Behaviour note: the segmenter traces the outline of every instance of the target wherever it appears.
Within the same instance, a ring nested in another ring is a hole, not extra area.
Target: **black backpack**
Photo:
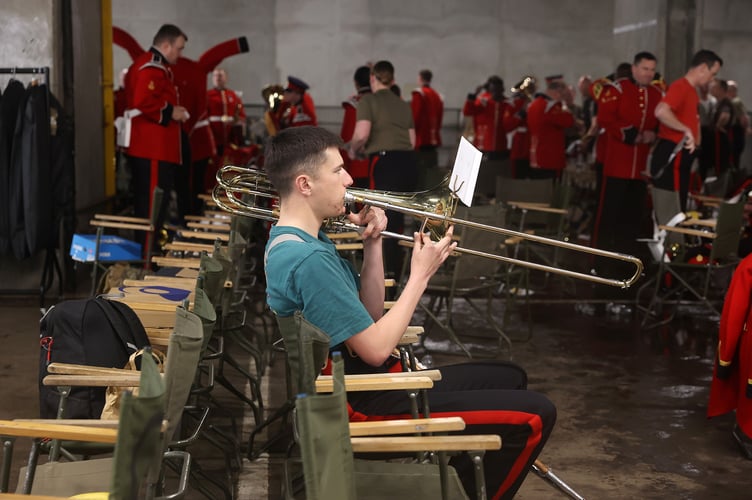
[[[60,399],[57,387],[43,385],[42,381],[47,374],[47,366],[52,362],[61,362],[106,367],[123,368],[133,352],[150,345],[146,332],[135,312],[125,303],[99,298],[64,301],[48,310],[40,323],[40,354],[39,389],[41,418],[56,418]],[[105,401],[105,388],[72,387],[63,418],[99,418]]]

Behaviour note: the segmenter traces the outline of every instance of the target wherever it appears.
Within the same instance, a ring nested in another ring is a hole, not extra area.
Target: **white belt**
[[[527,127],[518,127],[514,130],[517,132],[523,133],[528,132],[528,131]]]
[[[209,121],[208,119],[204,119],[204,120],[197,121],[194,125],[194,130],[198,128],[205,127],[209,125]]]
[[[121,147],[128,148],[130,144],[131,134],[131,122],[133,118],[142,114],[141,110],[137,109],[127,109],[122,117],[118,117],[115,121],[115,126],[117,130],[117,145]]]
[[[232,116],[228,115],[222,115],[220,116],[216,115],[214,116],[210,116],[209,119],[210,122],[221,122],[225,123],[234,122],[235,120],[236,119]]]

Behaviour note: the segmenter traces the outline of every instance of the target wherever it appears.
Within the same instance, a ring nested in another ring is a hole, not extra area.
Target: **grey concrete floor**
[[[633,295],[577,284],[577,290],[531,306],[532,338],[527,341],[513,341],[512,359],[527,369],[531,388],[544,393],[558,406],[558,422],[540,459],[582,496],[589,499],[739,499],[750,498],[752,462],[742,458],[731,438],[732,415],[708,421],[705,416],[718,318],[699,310],[689,310],[664,328],[640,332],[629,306],[618,315],[604,305],[607,300],[626,305]],[[39,311],[35,300],[6,300],[0,307],[0,344],[4,353],[0,365],[0,418],[28,417],[37,413],[38,335]],[[274,452],[255,463],[244,461],[239,498],[279,498],[279,455]],[[484,321],[458,301],[456,323],[464,341],[475,352],[488,352],[497,340]],[[429,359],[436,365],[463,361],[463,356],[436,352],[453,346],[439,330],[433,329],[428,337]],[[523,499],[567,498],[544,481],[530,473],[517,497]],[[269,381],[271,395],[266,409],[271,410],[283,400],[282,359],[278,359],[265,378]],[[205,447],[207,455],[202,462],[205,472],[223,482],[228,469],[216,447]],[[515,338],[527,333],[517,316],[507,326],[507,332]],[[504,302],[497,298],[492,306],[499,321]],[[249,427],[238,440],[243,450]],[[420,324],[424,317],[416,312],[413,324]],[[16,451],[21,460],[25,460],[25,449]],[[189,498],[202,498],[194,489]],[[575,304],[575,297],[590,302]],[[243,406],[234,404],[238,416]],[[225,402],[233,401],[227,395],[221,397]],[[235,479],[238,471],[230,471]]]

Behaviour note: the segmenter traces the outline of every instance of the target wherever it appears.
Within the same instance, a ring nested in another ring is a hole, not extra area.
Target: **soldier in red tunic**
[[[239,146],[243,144],[239,141],[244,135],[245,122],[246,116],[242,101],[236,92],[231,89],[227,88],[227,72],[222,68],[215,68],[212,77],[214,87],[207,92],[207,98],[208,118],[218,155],[220,159],[227,144],[231,142]]]
[[[505,117],[504,128],[513,132],[509,156],[512,167],[512,176],[519,179],[527,178],[529,173],[529,135],[527,125],[527,109],[536,91],[536,79],[531,76],[526,76],[516,85],[512,89],[511,108]]]
[[[411,104],[416,136],[416,144],[419,178],[425,178],[426,170],[438,167],[438,148],[442,145],[441,132],[444,109],[443,97],[431,87],[432,73],[429,69],[420,70],[418,80],[419,86],[412,91],[411,98]],[[424,185],[420,187],[429,187]]]
[[[356,93],[351,96],[345,101],[341,102],[344,113],[340,136],[346,145],[351,141],[355,128],[357,113],[357,105],[363,95],[371,93],[370,80],[370,67],[366,66],[361,66],[356,71],[353,77]],[[366,188],[369,186],[369,163],[368,158],[362,155],[352,159],[344,150],[342,154],[346,169],[353,179],[353,186],[357,187]]]
[[[310,125],[317,126],[317,119],[314,101],[308,92],[309,85],[302,80],[292,76],[288,76],[288,86],[285,88],[283,106],[281,108],[280,128],[284,128]]]
[[[128,71],[126,85],[128,108],[125,113],[126,119],[130,121],[130,135],[127,147],[128,160],[132,172],[135,216],[144,218],[149,215],[151,195],[157,184],[168,193],[174,186],[175,167],[182,163],[181,146],[181,124],[190,118],[186,108],[180,104],[169,65],[176,63],[186,44],[187,37],[177,26],[166,24],[161,27],[154,38],[152,47],[137,58]],[[168,199],[165,195],[163,209]]]
[[[634,56],[630,78],[621,78],[604,86],[599,101],[597,116],[598,124],[604,129],[608,144],[604,165],[604,179],[601,188],[593,243],[598,247],[630,254],[639,254],[645,245],[637,242],[646,225],[647,209],[647,186],[644,176],[651,147],[655,141],[658,123],[654,110],[662,98],[662,91],[653,84],[657,61],[655,56],[648,52],[640,52]]]
[[[538,93],[528,108],[527,117],[530,136],[530,176],[534,178],[558,178],[566,164],[565,130],[575,124],[574,115],[563,105],[563,100],[568,89],[566,83],[560,78],[548,77],[546,93]]]
[[[473,118],[474,139],[473,144],[484,153],[476,185],[476,191],[490,198],[495,197],[496,177],[503,175],[504,169],[508,162],[509,152],[507,141],[507,130],[505,126],[505,118],[514,113],[512,105],[504,99],[504,83],[500,77],[495,75],[488,78],[487,83],[478,88],[475,93],[469,93],[463,107],[463,115]]]

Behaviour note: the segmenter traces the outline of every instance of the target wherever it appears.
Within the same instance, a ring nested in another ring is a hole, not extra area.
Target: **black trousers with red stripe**
[[[653,176],[653,185],[659,188],[679,192],[682,211],[686,211],[687,207],[688,194],[690,181],[690,172],[696,153],[689,153],[687,149],[682,149],[671,162],[669,166],[669,159],[676,145],[674,142],[664,139],[659,139],[653,151],[650,169]]]
[[[521,485],[552,431],[556,418],[556,410],[552,402],[543,395],[527,389],[527,373],[521,368],[511,362],[476,362],[440,367],[443,376],[428,393],[431,417],[460,416],[466,421],[466,434],[498,434],[502,440],[502,449],[497,451],[487,451],[484,457],[485,484],[490,498],[496,499],[513,497]],[[410,416],[410,405],[407,396],[402,391],[383,391],[385,392],[349,393],[348,398],[353,410],[375,420]],[[450,463],[457,471],[470,498],[475,498],[475,487],[472,463],[466,453],[451,458]]]

